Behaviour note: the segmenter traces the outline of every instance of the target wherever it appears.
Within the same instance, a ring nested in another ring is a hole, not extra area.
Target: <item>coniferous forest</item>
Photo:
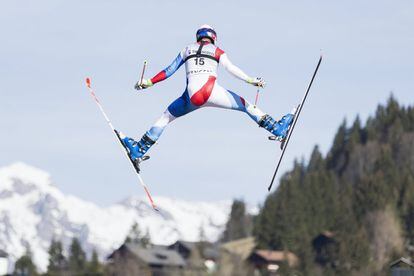
[[[324,157],[316,146],[307,162],[296,161],[292,170],[284,175],[277,190],[267,197],[254,224],[254,234],[260,248],[291,251],[300,258],[300,266],[294,269],[282,267],[282,275],[324,275],[388,275],[388,266],[393,259],[402,256],[411,256],[410,247],[414,242],[414,107],[401,107],[392,96],[385,105],[378,107],[374,116],[369,117],[363,124],[358,116],[350,126],[344,121],[338,129],[331,148]]]

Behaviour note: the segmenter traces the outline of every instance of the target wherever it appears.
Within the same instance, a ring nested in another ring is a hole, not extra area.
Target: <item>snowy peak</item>
[[[0,168],[0,189],[14,189],[18,192],[25,192],[25,190],[32,188],[44,188],[48,189],[53,186],[52,184],[50,175],[47,172],[21,162],[17,162],[10,165],[6,167]]]
[[[191,241],[199,240],[200,227],[208,240],[213,241],[217,239],[222,232],[230,210],[231,201],[211,202],[205,202],[187,201],[162,197],[153,198],[161,212],[154,212],[145,198],[133,196],[116,204],[106,207],[100,207],[95,204],[61,192],[58,188],[52,184],[50,175],[46,172],[23,163],[15,163],[9,166],[0,168],[0,248],[8,252],[12,263],[25,252],[27,246],[31,247],[35,262],[41,271],[45,271],[48,261],[47,251],[52,238],[61,240],[67,249],[73,237],[77,237],[81,242],[84,249],[89,253],[95,248],[98,252],[99,256],[103,259],[123,243],[132,225],[137,222],[142,231],[148,231],[154,244],[170,244],[179,239]]]

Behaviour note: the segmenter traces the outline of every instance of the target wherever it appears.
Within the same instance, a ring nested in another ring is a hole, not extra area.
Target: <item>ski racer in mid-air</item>
[[[172,75],[184,64],[186,69],[187,83],[184,93],[177,99],[169,105],[167,109],[149,130],[137,141],[120,133],[121,139],[133,160],[141,160],[149,149],[159,138],[167,125],[177,118],[203,107],[216,107],[241,111],[245,113],[256,122],[259,126],[264,128],[274,135],[278,141],[282,141],[286,138],[289,128],[294,118],[294,111],[284,116],[279,121],[275,121],[270,115],[266,114],[240,96],[220,86],[216,80],[217,76],[217,69],[219,64],[236,77],[252,85],[264,88],[265,82],[262,78],[254,77],[250,77],[237,67],[231,63],[226,53],[215,45],[217,37],[215,30],[211,27],[207,25],[203,25],[196,31],[196,43],[191,44],[184,48],[170,65],[150,79],[142,79],[134,86],[138,90],[145,89],[150,87],[157,83],[166,79]]]

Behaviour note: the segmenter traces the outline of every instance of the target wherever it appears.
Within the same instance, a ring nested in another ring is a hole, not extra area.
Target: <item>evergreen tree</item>
[[[414,177],[410,174],[408,174],[404,182],[403,189],[401,196],[400,204],[399,204],[404,224],[403,227],[405,230],[405,235],[407,239],[409,244],[414,245]]]
[[[328,168],[333,169],[336,173],[341,173],[345,167],[347,162],[347,158],[346,153],[344,150],[348,138],[347,135],[348,130],[347,129],[347,123],[345,119],[339,128],[334,139],[333,145],[329,153],[328,158]]]
[[[63,253],[63,247],[61,242],[54,239],[53,239],[50,246],[48,251],[49,255],[49,262],[47,270],[47,275],[52,276],[56,276],[60,275],[63,270],[64,270],[66,263],[65,257]]]
[[[99,276],[104,275],[104,270],[102,265],[99,261],[98,255],[96,250],[94,249],[92,253],[91,259],[88,263],[87,268],[86,275],[91,276]]]
[[[142,236],[140,241],[142,246],[146,248],[148,248],[151,244],[151,238],[150,233],[148,228],[147,227],[145,234]]]
[[[22,256],[16,261],[14,270],[13,275],[16,276],[36,276],[38,275],[36,266],[35,265],[32,260],[32,254],[29,248],[27,248],[26,253]]]
[[[361,128],[361,122],[359,116],[357,116],[349,132],[349,139],[348,137],[349,142],[349,146],[347,150],[350,151],[357,145],[362,143],[363,141],[363,137],[362,133],[363,131]]]
[[[148,228],[144,236],[142,233],[137,222],[135,222],[131,228],[131,229],[128,235],[125,240],[125,243],[132,243],[139,244],[143,247],[145,248],[150,246],[151,244],[151,239],[150,234]]]
[[[199,228],[198,239],[199,242],[205,242],[207,241],[207,237],[204,229],[204,225],[202,223]]]
[[[226,227],[223,234],[222,239],[223,242],[227,242],[233,240],[240,239],[249,236],[251,227],[248,216],[246,214],[246,209],[244,201],[237,199],[233,201],[229,218],[226,224]]]
[[[80,243],[78,239],[77,238],[73,238],[70,247],[68,264],[71,274],[78,275],[83,274],[85,271],[87,259],[86,261],[86,255],[82,248]]]
[[[319,171],[324,169],[325,168],[325,164],[321,153],[318,146],[315,146],[311,154],[310,160],[308,166],[307,165],[308,172],[315,171]]]

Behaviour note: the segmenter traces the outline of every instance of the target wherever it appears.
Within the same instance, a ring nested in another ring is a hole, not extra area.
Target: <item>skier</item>
[[[172,75],[184,64],[186,68],[187,84],[185,91],[181,96],[169,105],[167,109],[155,123],[142,137],[138,142],[131,138],[120,133],[120,137],[133,160],[141,160],[153,144],[157,141],[167,125],[177,118],[203,107],[216,107],[241,111],[244,112],[251,118],[261,127],[267,130],[275,136],[277,141],[285,141],[289,128],[294,118],[295,110],[284,116],[279,121],[275,121],[270,115],[264,113],[258,108],[236,94],[220,86],[216,81],[217,75],[217,67],[220,64],[234,76],[252,85],[263,88],[265,87],[265,81],[259,77],[251,78],[240,69],[232,64],[225,52],[215,45],[217,38],[215,30],[208,25],[203,25],[196,31],[196,43],[191,44],[184,48],[170,65],[150,79],[143,79],[134,86],[138,90],[146,89],[166,79]]]

